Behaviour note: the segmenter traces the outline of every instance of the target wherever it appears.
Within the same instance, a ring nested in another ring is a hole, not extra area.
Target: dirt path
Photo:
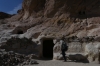
[[[75,62],[69,62],[71,61],[66,62],[61,61],[63,60],[58,61],[60,60],[38,60],[36,61],[40,64],[28,65],[24,65],[27,66],[100,66],[100,64],[88,63],[81,63],[77,62],[79,63]]]

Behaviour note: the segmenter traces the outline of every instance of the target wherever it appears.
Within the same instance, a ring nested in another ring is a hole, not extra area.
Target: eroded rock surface
[[[29,55],[27,56],[22,54],[16,53],[12,51],[6,52],[5,49],[0,49],[0,65],[7,66],[17,66],[30,65],[37,64],[39,63],[35,60],[34,60],[32,56],[34,55]]]
[[[8,47],[7,43],[9,39],[12,39],[12,37],[17,37],[19,41],[23,41],[22,42],[18,42],[13,39],[12,42],[14,41],[14,43],[10,43],[13,47],[10,48],[10,50],[15,50],[16,52],[20,52],[16,50],[20,48],[19,47],[18,45],[22,44],[22,46],[24,45],[21,43],[26,43],[27,47],[35,47],[36,49],[37,50],[32,49],[28,50],[23,47],[24,48],[23,50],[26,51],[27,51],[27,53],[33,52],[35,55],[38,49],[38,53],[37,53],[39,57],[43,57],[43,51],[42,53],[43,47],[42,47],[44,39],[50,39],[54,40],[56,38],[61,38],[63,34],[64,35],[67,41],[65,41],[69,44],[69,48],[67,52],[65,53],[69,53],[69,59],[73,59],[70,57],[76,56],[77,58],[78,54],[81,54],[80,57],[81,58],[81,55],[85,57],[83,58],[86,58],[91,62],[89,57],[94,57],[93,59],[92,62],[99,62],[100,64],[100,50],[99,46],[100,46],[100,9],[100,1],[98,0],[87,0],[89,1],[83,0],[45,0],[24,0],[22,4],[22,9],[18,11],[18,14],[11,17],[12,18],[3,19],[0,21],[0,39],[1,47],[6,46],[5,49],[9,50],[8,49]],[[59,53],[60,53],[60,45],[58,40],[58,43],[53,42],[55,43],[54,48],[53,54],[54,53],[53,57],[54,59],[58,59],[58,57],[61,57]],[[28,43],[22,40],[25,40],[20,38],[24,38],[24,37],[28,39],[32,38],[30,39],[35,43],[33,44],[29,43]],[[89,45],[92,46],[92,50],[89,49]],[[96,55],[93,53],[94,49],[96,53],[97,51]],[[93,44],[94,42],[93,46],[89,44],[92,42]],[[36,48],[34,44],[36,44],[38,47]],[[20,49],[21,51],[23,49],[21,47]],[[99,59],[99,60],[94,60],[97,58]],[[5,23],[1,23],[2,21]],[[92,53],[92,54],[90,53],[91,51]],[[72,54],[75,53],[74,55]],[[93,56],[97,56],[95,57]],[[80,60],[79,58],[78,60]]]

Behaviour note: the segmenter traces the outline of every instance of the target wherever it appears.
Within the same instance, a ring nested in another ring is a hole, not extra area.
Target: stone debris
[[[22,7],[22,9],[18,10],[17,13],[18,14],[12,15],[1,12],[0,13],[0,49],[3,49],[4,49],[11,52],[6,52],[3,50],[2,50],[1,55],[3,54],[6,55],[6,53],[8,57],[12,56],[11,57],[11,59],[9,57],[9,61],[13,58],[14,59],[18,58],[17,59],[22,62],[25,62],[25,64],[30,64],[28,58],[29,60],[29,56],[25,57],[27,60],[26,59],[24,60],[19,58],[19,54],[16,54],[11,51],[13,51],[17,53],[24,54],[37,54],[32,56],[34,59],[43,57],[42,56],[42,51],[44,40],[47,39],[61,38],[62,35],[64,35],[68,40],[65,41],[68,42],[69,47],[67,53],[84,53],[89,61],[90,59],[94,60],[89,62],[97,62],[99,61],[100,63],[100,0],[23,0]],[[58,40],[56,44],[54,41],[53,56],[54,59],[59,59],[57,58],[61,57],[59,53],[61,52],[60,49],[61,49],[60,46],[61,45],[59,41]],[[70,55],[69,58],[70,59],[74,59],[76,60],[78,56],[80,56],[80,58],[78,57],[78,60],[83,59],[83,57],[81,55]],[[12,57],[13,55],[18,57],[14,58]],[[4,63],[8,63],[8,61]],[[10,56],[8,55],[9,53],[10,55]],[[75,58],[74,56],[75,56],[77,57]],[[97,59],[97,60],[94,59],[98,58]],[[23,55],[22,57],[24,57]],[[73,56],[74,58],[72,58]],[[32,61],[31,63],[33,63]],[[10,64],[9,66],[11,66]]]
[[[35,60],[31,58],[26,58],[30,56],[24,56],[26,55],[16,53],[12,51],[7,52],[3,49],[0,49],[0,65],[3,66],[15,66],[19,65],[17,66],[30,65],[37,64],[39,63]]]

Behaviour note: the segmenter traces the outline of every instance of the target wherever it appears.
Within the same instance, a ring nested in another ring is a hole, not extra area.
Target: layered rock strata
[[[18,11],[18,14],[10,18],[3,20],[8,22],[5,24],[1,24],[0,26],[1,34],[0,32],[1,41],[1,45],[3,46],[2,44],[7,44],[9,38],[10,39],[12,38],[10,37],[25,38],[23,37],[30,39],[30,38],[33,40],[30,40],[34,42],[38,45],[37,49],[39,48],[38,54],[41,58],[43,56],[42,49],[43,49],[42,47],[44,39],[50,39],[55,40],[55,38],[61,38],[63,34],[64,35],[69,46],[69,48],[67,52],[70,59],[70,56],[71,58],[73,54],[77,57],[77,54],[80,54],[90,62],[93,62],[100,63],[100,26],[100,1],[98,0],[87,0],[89,1],[83,0],[46,0],[24,0],[22,4],[22,9]],[[53,59],[59,59],[60,55],[59,56],[60,50],[60,45],[58,40],[58,43],[53,43],[55,44],[53,49]],[[19,42],[17,43],[19,46],[20,42]],[[81,55],[80,58],[78,60],[82,58]],[[15,44],[16,43],[11,43],[11,44]],[[18,40],[20,41],[21,40],[23,39]],[[29,46],[28,42],[26,45],[28,44]],[[7,28],[4,27],[6,26]],[[27,42],[22,42],[25,43]],[[34,50],[33,53],[35,52]],[[12,41],[14,41],[13,39]],[[7,49],[6,47],[5,49]]]

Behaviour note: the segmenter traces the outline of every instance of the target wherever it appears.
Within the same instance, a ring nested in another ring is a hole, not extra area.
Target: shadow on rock
[[[73,61],[76,62],[89,63],[88,59],[86,59],[88,58],[80,54],[76,54],[74,55],[70,55],[69,54],[68,59]]]

